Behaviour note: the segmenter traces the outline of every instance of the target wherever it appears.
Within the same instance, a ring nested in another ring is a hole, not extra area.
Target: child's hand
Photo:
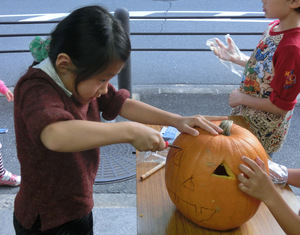
[[[14,95],[13,94],[9,89],[5,94],[6,97],[8,102],[13,101],[14,101]]]
[[[258,157],[254,161],[247,157],[242,157],[242,160],[250,166],[250,168],[242,163],[239,167],[239,169],[244,173],[242,173],[238,175],[238,179],[240,182],[239,186],[238,186],[240,190],[249,195],[260,200],[265,202],[270,199],[272,198],[273,191],[275,190],[275,187],[267,173],[265,171],[265,166],[263,161]]]
[[[156,130],[152,128],[142,124],[137,123],[133,123],[134,127],[130,130],[132,130],[133,140],[131,143],[138,151],[151,151],[153,152],[162,150],[166,147],[165,142],[162,137],[160,133]]]
[[[231,37],[227,37],[226,39],[228,46],[227,46],[221,41],[217,38],[215,39],[215,43],[217,44],[212,43],[210,46],[211,49],[214,53],[217,56],[221,59],[227,61],[233,62],[235,63],[240,57],[239,53],[240,53],[237,48],[237,47]]]
[[[180,118],[175,126],[180,132],[189,134],[193,136],[196,136],[200,133],[193,127],[199,127],[209,132],[214,135],[217,135],[218,133],[222,133],[223,130],[217,125],[209,121],[218,120],[223,120],[228,118],[227,116],[221,117],[205,117],[200,115],[196,115],[194,116],[186,117],[182,117]]]
[[[229,96],[229,101],[228,99],[229,105],[233,108],[234,108],[242,104],[242,99],[245,94],[244,94],[238,90],[236,88],[234,91],[233,90]]]

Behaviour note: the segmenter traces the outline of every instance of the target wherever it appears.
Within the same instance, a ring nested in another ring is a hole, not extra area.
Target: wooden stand
[[[178,211],[170,199],[165,184],[165,169],[163,168],[159,170],[144,180],[140,179],[141,176],[159,164],[157,163],[144,162],[137,165],[137,231],[139,235],[166,235],[184,235],[198,235],[196,234],[206,235],[210,234],[214,235],[221,234],[236,235],[240,234],[255,235],[283,235],[285,234],[276,221],[266,206],[262,203],[256,214],[248,222],[237,228],[226,232],[214,231],[200,227],[187,219]],[[287,186],[284,188],[277,188],[284,198],[294,211],[298,213],[300,206],[300,202],[290,188]],[[243,127],[247,128],[247,125],[242,117],[230,117],[235,123]],[[162,126],[151,126],[159,131]]]

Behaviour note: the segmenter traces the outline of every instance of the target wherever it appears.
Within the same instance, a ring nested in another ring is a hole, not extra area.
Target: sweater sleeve
[[[2,80],[0,80],[0,93],[4,94],[5,95],[9,89],[8,89]]]
[[[296,46],[286,46],[278,48],[274,56],[273,62],[274,64],[275,74],[272,81],[270,85],[274,89],[270,95],[270,99],[273,104],[280,108],[284,110],[292,110],[297,102],[297,96],[300,91],[300,70],[299,66],[300,62],[300,48]]]
[[[56,90],[56,89],[43,79],[37,78],[33,78],[22,82],[22,85],[18,85],[17,89],[15,89],[16,100],[15,101],[15,108],[19,113],[24,121],[26,126],[26,130],[28,130],[28,135],[32,142],[38,145],[41,145],[40,135],[43,129],[48,125],[58,121],[69,120],[74,120],[74,116],[72,114],[65,110],[64,104]]]
[[[118,91],[110,84],[109,83],[108,92],[108,93],[100,97],[99,102],[98,100],[99,109],[102,113],[103,118],[107,120],[112,120],[116,118],[120,111],[126,99],[130,97],[130,95],[129,91],[125,89],[121,89]]]

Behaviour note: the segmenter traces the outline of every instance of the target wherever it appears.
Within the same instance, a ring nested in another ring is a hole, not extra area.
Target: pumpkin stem
[[[231,130],[230,132],[231,128],[231,125],[232,127],[233,121],[231,120],[223,120],[219,126],[219,127],[223,129],[223,130],[222,134],[226,136],[230,136],[231,134]]]

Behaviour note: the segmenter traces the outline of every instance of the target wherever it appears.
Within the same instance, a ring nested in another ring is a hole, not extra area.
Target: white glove
[[[232,72],[240,76],[242,76],[243,71],[246,64],[249,59],[249,57],[242,53],[236,45],[233,40],[228,33],[226,36],[225,34],[225,39],[228,45],[227,46],[221,41],[217,38],[210,39],[206,41],[206,45],[209,47],[225,66],[229,68]]]

